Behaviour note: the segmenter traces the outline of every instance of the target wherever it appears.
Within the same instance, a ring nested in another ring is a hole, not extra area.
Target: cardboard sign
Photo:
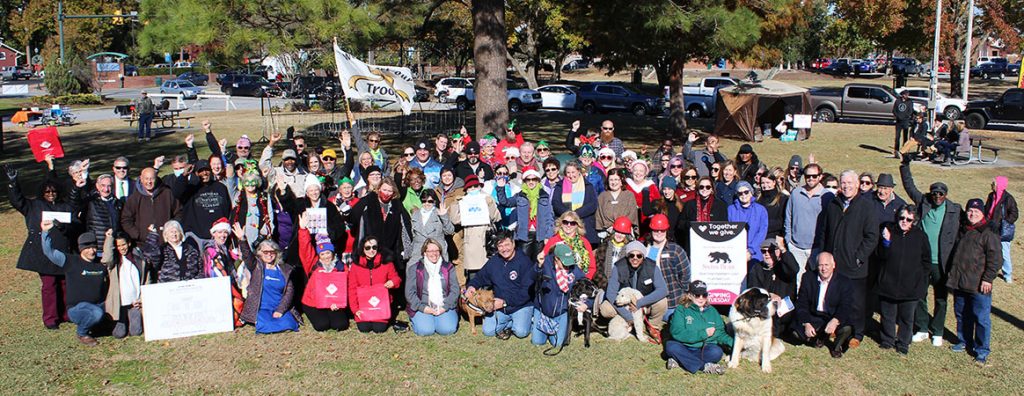
[[[308,228],[311,234],[311,235],[324,234],[328,234],[327,225],[327,213],[326,208],[307,208],[305,212],[309,223]]]
[[[381,284],[371,286],[361,287],[357,289],[357,297],[359,301],[359,310],[362,311],[360,321],[365,322],[381,322],[389,320],[391,315],[390,306],[391,301],[389,291]]]
[[[37,162],[41,162],[45,161],[46,155],[51,154],[55,158],[61,158],[65,155],[60,141],[59,134],[56,127],[50,126],[51,127],[38,128],[28,131],[27,135],[27,139],[34,156]]]
[[[302,302],[309,306],[320,309],[330,309],[333,304],[340,308],[344,308],[348,306],[347,301],[347,272],[336,271],[328,272],[323,272],[317,270],[310,278],[308,285],[306,295]]]
[[[234,325],[231,296],[231,285],[228,276],[192,280],[144,285],[140,288],[143,310],[143,321],[146,341],[187,337],[198,335],[233,331]]]
[[[462,226],[466,227],[473,226],[486,225],[491,223],[490,218],[489,211],[486,199],[486,195],[482,194],[476,195],[468,195],[463,197],[459,202],[459,208]]]
[[[793,116],[793,127],[799,129],[807,129],[811,128],[812,120],[812,116],[809,114],[797,114]]]
[[[692,222],[690,228],[691,280],[702,280],[707,284],[710,303],[716,305],[731,305],[741,292],[741,287],[747,273],[746,222]]]

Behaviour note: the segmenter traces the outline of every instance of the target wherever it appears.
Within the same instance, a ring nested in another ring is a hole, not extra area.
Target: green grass
[[[839,361],[831,359],[826,351],[792,346],[774,363],[774,374],[764,376],[750,361],[720,377],[686,375],[681,371],[665,372],[658,347],[631,341],[617,343],[598,338],[591,349],[584,349],[580,338],[556,357],[542,357],[543,347],[533,347],[527,339],[506,341],[470,335],[466,325],[454,337],[422,339],[411,334],[362,335],[353,329],[343,333],[317,333],[305,326],[299,333],[259,336],[249,327],[230,333],[148,343],[137,337],[124,340],[102,338],[97,348],[81,347],[74,338],[74,325],[65,325],[58,331],[44,331],[39,320],[38,276],[14,269],[19,245],[24,238],[23,218],[5,203],[0,213],[0,291],[0,367],[0,388],[6,394],[143,394],[188,393],[278,394],[282,393],[529,394],[1017,394],[1024,384],[1024,321],[1024,287],[995,282],[991,368],[975,368],[967,355],[916,343],[907,358],[880,349],[871,339]],[[882,153],[891,142],[893,126],[862,124],[816,125],[811,141],[793,143],[767,142],[753,145],[761,158],[771,165],[784,165],[792,153],[814,154],[828,171],[836,174],[843,169],[897,174],[897,163]],[[155,156],[181,153],[182,131],[139,146],[118,120],[61,129],[70,158],[93,157],[95,175],[108,170],[115,155],[129,155],[136,171]],[[920,187],[941,179],[950,186],[950,198],[961,203],[972,197],[984,197],[992,176],[1008,175],[1012,194],[1024,198],[1024,168],[999,166],[950,169],[916,164],[913,169]],[[664,121],[618,114],[582,117],[586,128],[605,118],[614,119],[629,148],[656,144],[663,136]],[[528,139],[544,138],[556,143],[576,114],[541,112],[518,116]],[[210,113],[218,135],[232,141],[240,134],[259,135],[260,117],[252,112]],[[6,144],[5,158],[17,158],[28,184],[39,183],[39,165],[31,165],[23,138],[15,134]],[[1005,161],[1024,163],[1019,133],[985,131]],[[722,151],[734,154],[742,142],[726,140]],[[1020,263],[1024,250],[1020,242],[1014,242],[1013,253]],[[956,328],[951,303],[946,329]],[[390,140],[391,148],[407,143]],[[312,144],[334,144],[326,139]]]

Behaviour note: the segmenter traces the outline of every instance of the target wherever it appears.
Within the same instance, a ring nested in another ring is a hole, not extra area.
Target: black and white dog
[[[575,328],[575,336],[584,335],[584,346],[590,348],[590,335],[595,330],[604,337],[608,337],[607,331],[601,328],[594,323],[595,315],[595,310],[598,309],[603,299],[604,291],[598,287],[592,280],[584,278],[575,281],[571,289],[569,301],[570,307],[570,313],[576,312],[575,319],[577,326],[570,326]],[[580,312],[574,309],[578,306],[583,306],[588,308],[584,312]],[[592,309],[588,306],[588,302],[592,302]]]
[[[763,372],[768,373],[772,371],[771,362],[785,351],[785,345],[778,339],[773,336],[773,319],[776,311],[775,304],[772,303],[770,294],[766,290],[759,288],[750,288],[740,294],[730,309],[729,318],[735,332],[734,345],[728,367],[737,368],[742,357],[760,363]]]

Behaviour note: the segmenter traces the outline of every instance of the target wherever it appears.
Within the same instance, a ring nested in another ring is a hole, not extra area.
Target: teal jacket
[[[724,322],[716,310],[708,305],[702,312],[694,303],[687,307],[679,305],[672,316],[670,324],[670,332],[673,339],[691,348],[700,348],[709,343],[732,347],[733,339],[726,331]],[[716,329],[711,337],[707,336],[706,329],[712,327]]]

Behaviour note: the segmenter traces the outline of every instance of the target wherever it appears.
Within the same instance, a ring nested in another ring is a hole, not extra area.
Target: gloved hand
[[[10,181],[15,181],[17,177],[18,173],[18,169],[15,167],[9,164],[3,164],[2,166],[4,172]]]

